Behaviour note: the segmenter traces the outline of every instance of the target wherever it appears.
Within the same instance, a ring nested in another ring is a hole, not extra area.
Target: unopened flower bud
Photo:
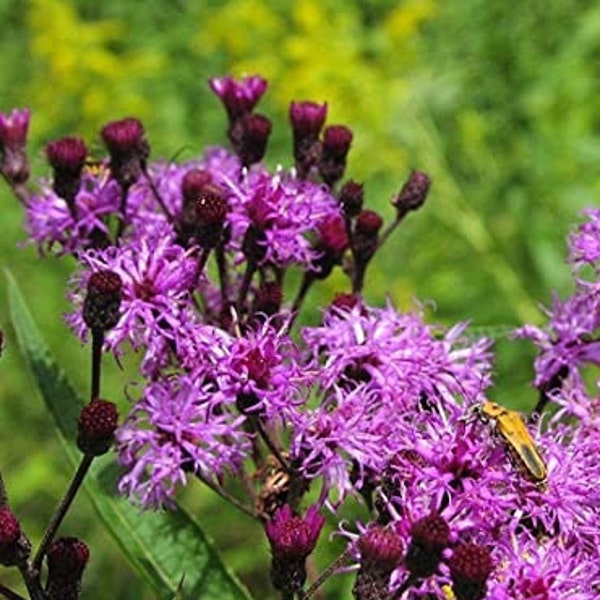
[[[56,540],[50,544],[47,553],[48,576],[46,593],[49,600],[77,600],[80,592],[80,584],[84,569],[89,559],[89,549],[85,543],[75,537],[64,537]]]
[[[103,455],[108,451],[114,440],[114,436],[118,423],[118,412],[115,403],[100,399],[94,399],[82,409],[78,419],[78,431],[77,444],[79,448],[83,453],[95,456]]]
[[[348,239],[345,222],[342,217],[337,214],[328,218],[320,224],[318,228],[319,234],[319,240],[316,246],[316,250],[321,254],[316,261],[317,270],[313,275],[321,280],[328,277],[335,265],[340,264],[344,253],[348,246]]]
[[[226,219],[229,209],[227,202],[225,198],[216,186],[206,186],[194,203],[196,221],[195,222],[195,236],[200,246],[204,248],[214,248],[222,241],[226,223]]]
[[[331,187],[343,176],[346,167],[347,157],[353,137],[352,131],[348,127],[341,125],[333,125],[326,128],[324,132],[323,140],[321,146],[321,154],[319,162],[319,172],[324,182]]]
[[[398,211],[405,212],[416,210],[422,206],[428,194],[431,184],[429,176],[422,172],[412,171],[409,177],[396,197],[392,200],[392,204],[396,207]]]
[[[81,181],[81,174],[88,152],[84,141],[78,137],[65,137],[48,144],[46,151],[48,160],[54,171],[53,190],[58,196],[64,199],[75,218],[75,199],[79,190]]]
[[[20,563],[22,557],[21,532],[20,525],[16,517],[7,505],[0,507],[0,564],[4,566],[12,566]]]
[[[258,114],[247,114],[242,117],[240,121],[241,132],[239,146],[235,150],[242,162],[243,166],[248,167],[262,160],[265,154],[272,127],[271,121],[265,116]]]
[[[274,315],[280,310],[283,299],[283,291],[280,283],[273,281],[267,281],[262,283],[260,287],[257,291],[254,303],[253,312],[263,314],[268,317]]]
[[[289,115],[293,133],[293,145],[296,167],[299,178],[306,178],[312,168],[317,166],[321,152],[321,145],[318,138],[325,121],[327,113],[327,103],[321,104],[309,101],[302,102],[292,102],[289,111]]]
[[[440,515],[433,513],[415,522],[411,530],[412,538],[405,561],[406,566],[413,576],[420,577],[427,577],[433,574],[441,559],[442,552],[447,546],[450,540],[450,529],[448,523]]]
[[[305,561],[314,549],[324,523],[324,517],[320,515],[316,506],[312,506],[308,509],[304,518],[294,514],[290,506],[286,504],[276,511],[272,519],[266,523],[265,528],[271,546],[272,556],[271,578],[275,588],[288,595],[296,594],[303,586],[306,580],[306,574]]]
[[[378,244],[378,233],[383,223],[383,219],[375,211],[367,210],[362,210],[357,217],[355,227],[355,233],[353,237],[353,243],[354,255],[359,263],[366,265],[371,259],[377,250]]]
[[[337,293],[334,299],[331,304],[331,308],[335,308],[339,311],[350,311],[356,306],[362,304],[360,296],[356,294],[346,293]]]
[[[83,320],[91,330],[106,331],[116,326],[120,317],[120,307],[122,296],[122,280],[118,274],[108,269],[90,274],[87,286],[87,293],[83,307]]]
[[[339,200],[345,215],[348,218],[354,218],[359,214],[362,208],[364,200],[364,188],[362,184],[352,181],[348,181],[341,187],[339,194]]]
[[[17,184],[21,184],[26,182],[29,176],[29,166],[26,151],[27,137],[30,118],[30,113],[29,109],[13,109],[9,116],[0,112],[0,170],[10,182]]]
[[[482,600],[486,594],[486,582],[493,568],[493,564],[490,552],[486,547],[472,543],[462,543],[456,547],[448,562],[453,585],[453,592],[458,600]]]
[[[386,529],[380,526],[373,526],[364,533],[358,540],[358,548],[360,552],[360,568],[353,589],[353,593],[356,600],[373,600],[377,598],[387,598],[389,594],[389,582],[392,571],[400,565],[404,550],[401,538],[393,529]]]
[[[118,121],[113,121],[104,126],[101,131],[101,137],[110,154],[110,171],[123,190],[126,190],[139,179],[145,168],[146,161],[149,155],[149,148],[142,123],[136,118],[129,117]]]

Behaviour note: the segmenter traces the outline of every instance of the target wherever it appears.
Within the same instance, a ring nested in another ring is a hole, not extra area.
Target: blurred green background
[[[291,165],[287,110],[289,100],[329,101],[329,123],[347,123],[355,133],[347,176],[366,182],[367,204],[391,218],[389,201],[413,167],[430,173],[434,184],[426,206],[408,219],[370,269],[367,298],[380,304],[387,294],[400,307],[410,307],[413,297],[435,303],[432,319],[447,324],[470,318],[476,332],[494,335],[498,353],[496,398],[514,406],[530,406],[536,396],[530,384],[532,349],[523,343],[508,342],[506,331],[526,320],[541,323],[540,302],[548,302],[551,290],[568,293],[571,279],[565,261],[565,238],[582,207],[595,204],[600,156],[600,77],[600,6],[590,1],[551,0],[508,3],[503,0],[405,0],[298,0],[294,2],[147,0],[143,2],[48,0],[0,0],[0,110],[29,106],[33,112],[30,155],[35,176],[47,175],[42,147],[52,138],[79,132],[98,151],[97,131],[108,120],[134,114],[144,121],[154,157],[190,158],[206,145],[226,142],[224,113],[205,83],[210,75],[260,73],[271,83],[260,109],[276,123],[267,161]],[[0,279],[0,326],[7,332],[7,348],[0,364],[0,462],[13,506],[35,543],[71,475],[32,380],[20,359],[8,321],[5,287]],[[19,204],[1,187],[0,262],[15,274],[50,344],[78,389],[86,390],[88,357],[64,326],[60,315],[68,309],[63,293],[74,264],[68,259],[39,259],[33,247],[17,248],[26,241]],[[146,600],[154,595],[124,564],[117,547],[103,531],[82,494],[61,532],[85,538],[93,552],[82,598]],[[261,597],[267,597],[265,558],[255,551],[262,534],[195,487],[183,500],[204,524],[240,577]],[[122,402],[124,379],[114,364],[107,362],[106,395]],[[328,303],[341,276],[315,289],[314,305]],[[327,597],[347,597],[350,577],[325,586]],[[0,582],[24,592],[10,572],[2,570]]]

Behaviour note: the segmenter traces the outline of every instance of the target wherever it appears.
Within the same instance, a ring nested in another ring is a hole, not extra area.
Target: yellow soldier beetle
[[[482,420],[494,422],[494,429],[503,440],[509,452],[526,476],[541,487],[545,486],[547,475],[546,465],[540,454],[522,417],[518,412],[508,409],[496,403],[487,400],[477,407],[476,411]]]

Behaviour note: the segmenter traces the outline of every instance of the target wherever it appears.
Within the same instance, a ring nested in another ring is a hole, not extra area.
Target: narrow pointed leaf
[[[227,569],[210,541],[196,522],[179,506],[174,511],[142,512],[116,493],[120,469],[111,456],[95,460],[84,485],[94,507],[130,562],[164,600],[175,598],[183,600],[213,599],[228,600],[250,600],[249,594]],[[33,374],[48,409],[54,417],[64,448],[74,467],[81,461],[81,454],[74,443],[77,433],[77,418],[84,403],[83,399],[75,392],[51,355],[49,349],[36,325],[13,276],[7,272],[10,315],[20,348]]]

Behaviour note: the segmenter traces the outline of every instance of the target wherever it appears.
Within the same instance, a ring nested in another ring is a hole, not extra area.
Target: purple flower
[[[154,235],[134,240],[126,245],[96,251],[91,250],[81,255],[81,261],[90,271],[109,270],[119,275],[122,281],[122,293],[121,314],[118,324],[106,336],[106,346],[116,352],[127,339],[136,350],[162,337],[175,341],[179,331],[190,317],[189,308],[190,294],[196,278],[196,263],[190,252],[173,243],[173,234],[167,226],[155,230]],[[79,310],[67,317],[68,322],[83,341],[87,336],[87,329]],[[88,273],[82,273],[79,277],[73,299],[77,305],[81,300],[82,286],[86,284]]]
[[[224,186],[230,195],[232,235],[232,249],[241,250],[240,242],[250,226],[255,227],[262,237],[259,243],[265,248],[259,264],[270,264],[282,267],[286,267],[294,263],[307,267],[314,265],[320,254],[311,244],[309,237],[316,234],[319,226],[326,219],[339,214],[340,209],[337,200],[322,186],[309,182],[300,181],[282,172],[271,175],[263,171],[258,171],[250,174],[240,182],[228,178],[223,181]]]
[[[393,397],[397,408],[414,409],[424,397],[434,402],[439,401],[455,404],[454,396],[461,396],[473,403],[489,384],[490,358],[488,340],[483,339],[469,344],[463,336],[466,325],[460,324],[446,331],[426,325],[419,313],[399,313],[390,305],[383,309],[373,308],[358,305],[349,310],[333,308],[326,312],[322,326],[303,329],[302,334],[304,340],[322,366],[318,377],[324,390],[334,385],[351,386],[362,382]]]
[[[178,376],[169,379],[164,378],[148,386],[123,425],[116,433],[119,461],[126,471],[119,484],[120,491],[137,500],[144,506],[156,508],[169,501],[179,486],[185,484],[189,475],[199,474],[208,479],[213,480],[229,471],[237,471],[250,449],[249,439],[242,429],[243,417],[233,415],[215,396],[212,382],[197,377]]]
[[[586,363],[600,365],[600,343],[595,337],[596,330],[600,325],[600,294],[592,287],[581,290],[563,303],[555,296],[552,309],[548,311],[549,321],[545,328],[527,325],[515,331],[515,337],[531,339],[541,351],[535,361],[535,385],[542,388],[559,387],[562,379],[568,378],[578,385],[582,385],[581,369]]]
[[[68,202],[59,196],[47,186],[43,186],[41,193],[29,197],[26,207],[27,217],[26,227],[31,241],[36,244],[40,252],[55,250],[58,255],[69,254],[76,254],[87,249],[104,245],[109,235],[107,221],[110,216],[119,215],[120,201],[120,191],[117,183],[108,177],[108,171],[102,168],[98,173],[84,172],[79,190],[75,198],[74,209],[70,208]]]
[[[590,219],[578,226],[577,231],[572,234],[569,241],[569,258],[578,270],[586,264],[592,264],[597,271],[597,262],[600,257],[600,209],[588,209],[583,212]]]

